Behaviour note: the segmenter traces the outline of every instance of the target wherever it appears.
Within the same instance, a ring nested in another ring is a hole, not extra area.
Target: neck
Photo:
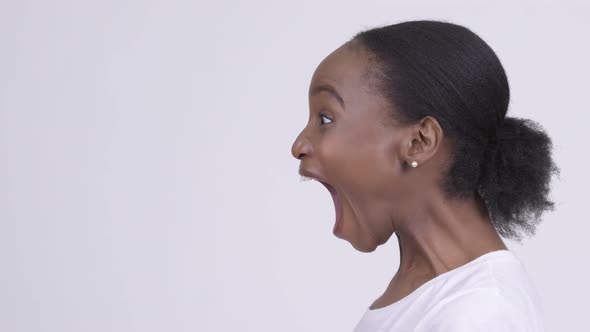
[[[400,256],[400,263],[396,278],[406,278],[410,280],[423,279],[427,280],[464,264],[488,252],[507,248],[490,221],[483,203],[477,195],[471,199],[455,200],[449,200],[441,199],[442,195],[436,195],[425,201],[421,201],[420,209],[413,209],[419,213],[413,213],[410,219],[400,225],[396,225],[396,235],[398,239]]]

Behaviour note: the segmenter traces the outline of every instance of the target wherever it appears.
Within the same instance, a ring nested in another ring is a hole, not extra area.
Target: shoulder
[[[448,297],[442,300],[428,310],[418,324],[416,331],[437,331],[442,332],[451,331],[455,332],[464,331],[528,331],[525,325],[526,321],[526,317],[511,300],[510,297],[504,295],[500,289],[495,287],[480,288],[465,290]]]

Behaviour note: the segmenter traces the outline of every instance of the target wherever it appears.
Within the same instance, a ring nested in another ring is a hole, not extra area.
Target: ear
[[[413,125],[409,135],[402,150],[402,154],[407,164],[409,165],[414,161],[418,162],[418,167],[427,162],[435,155],[441,144],[443,136],[443,130],[439,123],[434,117],[426,116],[420,120],[417,124]]]

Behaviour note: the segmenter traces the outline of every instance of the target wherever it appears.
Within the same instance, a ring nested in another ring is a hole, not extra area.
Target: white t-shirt
[[[543,312],[538,295],[520,259],[511,250],[497,250],[485,254],[461,266],[441,274],[423,284],[407,296],[388,306],[372,310],[368,308],[352,332],[405,332],[409,331],[424,332],[472,332],[477,331],[536,332],[545,331],[542,316]]]

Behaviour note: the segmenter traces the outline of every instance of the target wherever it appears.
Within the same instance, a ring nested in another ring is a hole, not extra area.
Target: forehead
[[[314,72],[310,83],[309,92],[311,93],[315,87],[322,85],[329,85],[334,87],[340,94],[351,95],[359,92],[367,86],[366,77],[369,67],[369,56],[361,47],[350,43],[346,43],[332,52],[327,57],[323,59]]]
[[[324,98],[330,98],[328,93],[312,93],[318,91],[326,91],[325,87],[333,88],[343,101],[344,107],[347,112],[360,113],[366,114],[366,112],[373,109],[380,112],[389,107],[389,103],[383,95],[381,95],[377,79],[380,75],[376,74],[380,67],[377,64],[376,58],[357,42],[348,42],[329,54],[317,67],[312,77],[309,89],[309,99],[311,104],[316,100],[326,100]]]

